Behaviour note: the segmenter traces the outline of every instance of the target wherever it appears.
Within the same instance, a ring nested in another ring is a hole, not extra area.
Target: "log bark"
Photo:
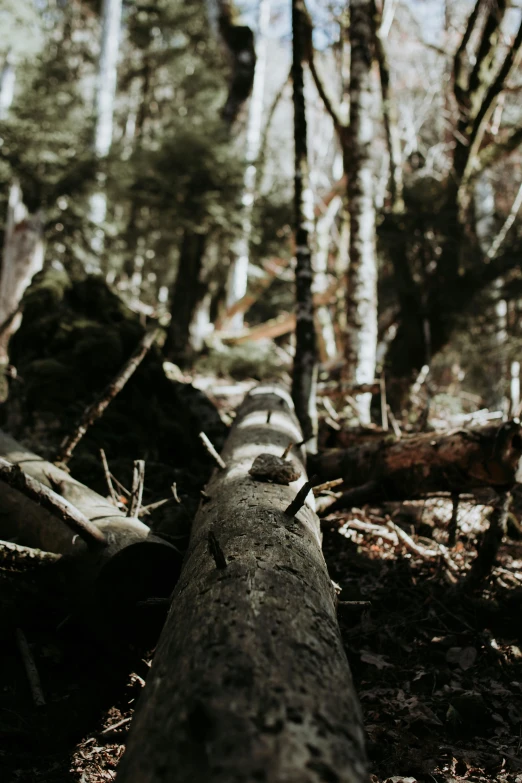
[[[261,386],[249,394],[239,410],[222,455],[228,468],[217,470],[206,489],[206,495],[193,524],[191,539],[180,579],[143,696],[138,707],[118,776],[118,783],[158,783],[175,780],[179,783],[250,783],[257,780],[278,783],[317,783],[324,780],[353,782],[366,780],[361,718],[335,615],[335,597],[322,554],[319,522],[312,508],[312,494],[294,518],[283,513],[306,480],[301,451],[293,451],[291,460],[303,472],[299,480],[289,485],[260,482],[248,473],[256,456],[267,452],[280,457],[287,444],[301,441],[301,434],[287,393]]]
[[[459,429],[442,433],[425,433],[396,441],[390,438],[371,442],[345,449],[332,449],[310,459],[310,469],[324,481],[342,477],[350,488],[350,501],[354,489],[368,485],[371,489],[371,497],[364,498],[358,497],[358,502],[381,499],[398,500],[415,498],[434,491],[467,492],[479,487],[490,486],[498,490],[507,490],[522,477],[521,465],[522,449],[522,427],[514,421],[499,425],[492,424],[467,430]],[[338,507],[343,507],[343,497],[334,504]]]

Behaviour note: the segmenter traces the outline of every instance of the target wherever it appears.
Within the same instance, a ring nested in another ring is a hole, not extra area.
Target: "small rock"
[[[256,480],[284,485],[287,485],[296,480],[300,477],[301,472],[294,464],[275,455],[267,453],[263,453],[256,457],[248,473]]]

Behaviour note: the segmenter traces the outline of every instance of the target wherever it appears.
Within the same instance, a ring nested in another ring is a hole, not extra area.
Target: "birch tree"
[[[97,190],[91,195],[89,203],[89,218],[93,226],[93,236],[91,240],[91,249],[94,256],[93,261],[85,265],[90,273],[101,271],[101,258],[104,247],[104,225],[107,209],[107,199],[105,191],[106,174],[103,170],[103,161],[108,155],[112,144],[114,104],[115,100],[122,6],[122,0],[103,0],[101,27],[101,45],[95,107],[94,151],[99,167],[97,174]]]
[[[377,336],[377,277],[375,212],[373,200],[373,177],[371,155],[371,144],[373,137],[373,125],[371,115],[373,99],[372,91],[373,27],[372,3],[367,0],[352,0],[350,7],[349,37],[351,49],[349,95],[350,115],[347,144],[344,150],[344,168],[347,175],[347,193],[350,224],[349,254],[350,258],[347,279],[347,314],[345,351],[346,361],[346,380],[349,385],[371,383],[375,375]],[[360,422],[366,424],[370,422],[370,394],[356,396]]]
[[[259,0],[259,13],[258,32],[256,42],[256,64],[247,122],[244,181],[241,202],[241,224],[239,236],[232,246],[232,258],[228,279],[226,305],[229,309],[246,294],[248,282],[248,270],[252,229],[252,220],[257,178],[257,167],[262,135],[262,123],[265,86],[265,80],[267,45],[267,37],[269,28],[271,0]],[[229,325],[231,329],[239,331],[243,328],[243,313],[238,312],[231,319]]]

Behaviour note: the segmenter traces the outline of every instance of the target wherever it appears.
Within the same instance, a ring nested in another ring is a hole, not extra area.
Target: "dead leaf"
[[[451,664],[457,664],[464,672],[473,666],[476,660],[478,654],[476,648],[470,646],[465,648],[457,647],[453,647],[448,650],[446,654],[446,661]]]
[[[384,656],[373,653],[370,651],[362,651],[361,656],[361,661],[368,664],[376,666],[379,669],[381,669],[394,666],[388,662],[384,658]]]

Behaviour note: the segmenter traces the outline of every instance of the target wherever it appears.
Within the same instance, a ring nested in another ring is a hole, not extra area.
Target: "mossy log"
[[[273,783],[318,783],[329,779],[353,783],[366,780],[361,717],[336,619],[336,600],[321,551],[321,534],[311,495],[294,517],[285,512],[305,478],[302,452],[293,449],[290,459],[302,476],[291,484],[265,483],[249,473],[255,458],[266,452],[280,457],[287,446],[302,439],[288,394],[270,387],[258,387],[249,394],[240,408],[222,454],[227,468],[215,470],[194,522],[188,552],[148,680],[135,717],[117,778],[118,783],[194,783],[251,783],[258,780]]]
[[[347,449],[331,449],[312,458],[310,470],[324,481],[342,478],[351,492],[366,485],[370,488],[368,498],[358,498],[358,502],[381,499],[394,500],[412,499],[431,492],[446,491],[454,493],[464,493],[480,487],[492,487],[499,491],[506,491],[521,479],[522,427],[515,421],[466,429],[456,429],[448,432],[424,433],[399,440],[390,438],[370,441]],[[340,498],[335,506],[342,506],[344,498]],[[349,499],[350,491],[344,500]]]

